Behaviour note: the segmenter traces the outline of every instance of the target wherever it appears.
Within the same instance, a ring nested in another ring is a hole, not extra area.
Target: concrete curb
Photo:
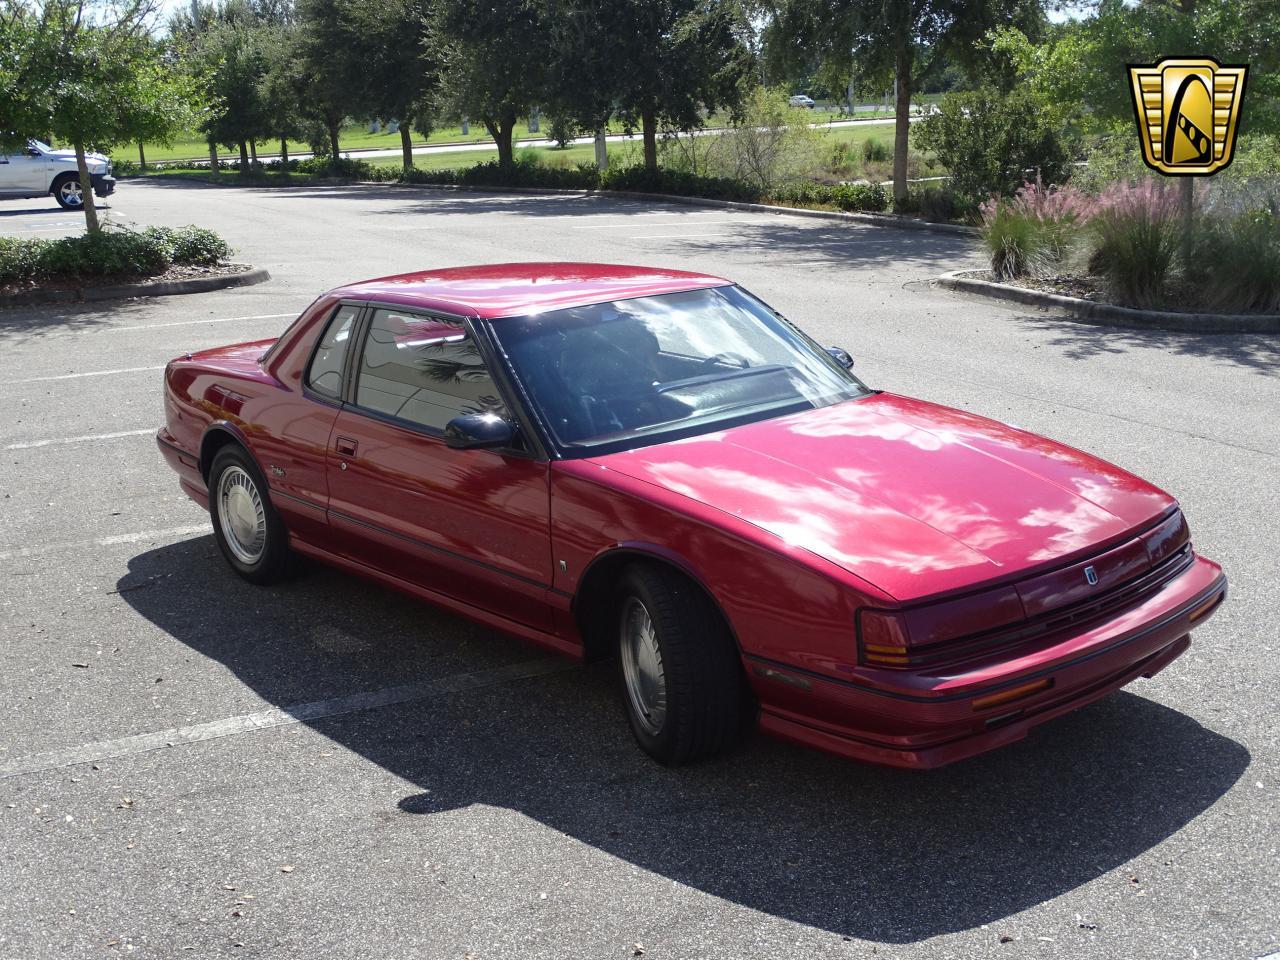
[[[270,279],[270,273],[264,268],[254,268],[240,273],[220,276],[191,278],[182,280],[142,282],[138,283],[49,290],[38,289],[16,294],[0,295],[0,308],[61,303],[98,301],[139,297],[157,297],[206,292],[225,288],[260,284]]]
[[[1035,306],[1063,309],[1084,323],[1103,326],[1151,329],[1193,333],[1280,333],[1280,315],[1252,314],[1209,314],[1135,309],[1033,290],[965,276],[969,271],[960,270],[947,273],[933,281],[944,288]]]
[[[688,205],[834,220],[925,231],[971,237],[979,237],[977,228],[955,224],[937,223],[881,213],[832,211],[775,205],[643,192],[590,189],[555,188],[491,187],[465,185],[400,183],[396,182],[352,181],[360,185],[467,192],[589,196],[596,195],[648,200]]]
[[[834,220],[976,238],[981,235],[977,228],[958,224],[936,223],[884,213],[832,211],[774,205],[642,192],[571,188],[497,187],[449,184],[404,183],[393,181],[353,181],[334,178],[317,179],[305,184],[250,182],[242,184],[230,184],[201,178],[183,177],[186,181],[216,186],[265,188],[270,189],[302,189],[316,186],[345,184],[388,188],[462,192],[559,196],[608,196],[688,205]]]

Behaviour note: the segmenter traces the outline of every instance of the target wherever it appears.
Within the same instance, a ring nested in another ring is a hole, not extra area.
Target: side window
[[[341,398],[343,368],[348,351],[353,323],[359,312],[359,307],[345,305],[340,307],[327,326],[316,349],[306,376],[306,383],[313,390],[326,397],[337,399]]]
[[[356,402],[359,406],[441,431],[449,421],[460,414],[490,411],[505,414],[505,410],[478,348],[463,324],[379,308],[372,316],[358,373]]]

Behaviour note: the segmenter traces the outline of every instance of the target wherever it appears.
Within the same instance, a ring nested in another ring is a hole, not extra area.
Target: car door
[[[252,413],[251,440],[254,454],[268,480],[273,501],[293,535],[321,547],[329,546],[331,533],[327,514],[328,492],[327,463],[334,423],[342,406],[344,379],[363,304],[350,302],[328,303],[317,308],[325,314],[316,320],[316,338],[300,348],[307,352],[296,374],[285,378],[292,384],[297,376],[297,388],[282,391]],[[234,404],[235,398],[214,384],[207,399],[223,409]]]
[[[19,153],[0,155],[0,192],[15,197],[38,195],[47,191],[47,159],[42,155],[32,156],[27,149]]]
[[[354,358],[347,400],[335,423],[328,457],[329,517],[333,541],[342,553],[396,577],[535,628],[550,629],[552,616],[546,599],[551,579],[548,464],[522,449],[451,449],[444,441],[444,426],[460,413],[506,410],[470,325],[459,319],[435,317],[374,305],[364,322],[361,348]]]

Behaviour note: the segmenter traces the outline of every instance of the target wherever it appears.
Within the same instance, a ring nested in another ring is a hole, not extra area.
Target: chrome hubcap
[[[60,194],[65,201],[73,205],[80,205],[83,201],[82,191],[79,182],[75,180],[70,180],[63,183],[60,189]]]
[[[621,618],[620,651],[625,685],[633,712],[644,729],[651,735],[658,735],[664,726],[667,709],[667,693],[662,658],[655,629],[648,611],[639,599],[632,597],[625,602]]]
[[[218,485],[218,509],[220,528],[228,547],[237,559],[248,565],[256,563],[262,557],[266,540],[266,520],[264,504],[253,480],[240,466],[229,466],[221,475]]]

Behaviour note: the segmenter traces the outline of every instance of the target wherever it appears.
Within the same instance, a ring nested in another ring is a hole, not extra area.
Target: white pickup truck
[[[0,199],[39,197],[51,194],[63,208],[79,210],[83,204],[83,186],[80,181],[74,150],[56,150],[39,140],[29,140],[24,151],[17,154],[0,154]],[[104,197],[114,192],[115,180],[111,175],[111,161],[101,154],[88,154],[86,158],[92,189],[97,196]]]

